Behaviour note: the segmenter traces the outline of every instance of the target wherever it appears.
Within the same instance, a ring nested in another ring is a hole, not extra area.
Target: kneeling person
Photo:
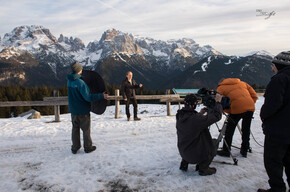
[[[188,165],[189,163],[193,164],[197,164],[196,168],[201,176],[216,174],[216,168],[210,168],[209,166],[213,159],[216,154],[216,147],[213,141],[210,133],[208,127],[214,123],[220,120],[222,116],[222,107],[221,103],[222,95],[216,93],[216,102],[215,107],[211,110],[204,108],[198,113],[196,110],[197,100],[196,96],[193,94],[191,94],[186,96],[184,101],[185,105],[182,109],[177,111],[176,118],[176,124],[178,140],[178,147],[182,160],[180,165],[180,169],[187,172]],[[206,111],[208,113],[205,115]]]

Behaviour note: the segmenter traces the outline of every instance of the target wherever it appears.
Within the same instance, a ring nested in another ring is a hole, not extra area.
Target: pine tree
[[[23,107],[21,106],[17,106],[19,107],[15,107],[14,111],[12,112],[14,112],[14,116],[16,117],[20,114],[23,113]],[[21,101],[21,98],[18,94],[16,97],[16,101]]]

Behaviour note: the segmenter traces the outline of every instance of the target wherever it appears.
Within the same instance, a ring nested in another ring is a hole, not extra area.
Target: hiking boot
[[[240,153],[243,157],[247,158],[247,149],[243,148],[241,148]]]
[[[217,150],[217,155],[225,157],[230,157],[230,152],[229,151],[219,150],[218,152]]]
[[[267,189],[258,189],[258,191],[256,192],[270,192],[270,189],[265,190]]]
[[[86,152],[84,153],[89,153],[96,150],[96,146],[91,146],[90,148],[86,148],[84,151]]]
[[[75,154],[76,154],[78,150],[75,150],[71,149],[72,153]]]
[[[130,117],[129,118],[128,116],[127,121],[130,121]]]
[[[199,171],[199,165],[197,163],[195,171]]]
[[[138,117],[134,117],[135,122],[136,121],[140,121],[142,119]]]
[[[80,148],[76,149],[71,149],[72,153],[75,154],[77,153]]]
[[[216,168],[212,167],[210,167],[205,171],[199,170],[199,175],[204,176],[211,175],[216,173]]]
[[[188,169],[188,162],[187,162],[184,160],[182,160],[180,164],[180,168],[179,169],[183,171],[187,171]]]

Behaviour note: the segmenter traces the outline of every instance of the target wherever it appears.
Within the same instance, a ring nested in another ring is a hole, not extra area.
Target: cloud
[[[240,52],[244,53],[248,51],[264,49],[269,51],[274,54],[289,47],[286,43],[290,40],[288,33],[290,30],[290,12],[289,14],[290,4],[289,0],[275,0],[275,3],[270,1],[252,0],[238,0],[234,1],[214,0],[137,0],[85,0],[79,1],[61,0],[53,2],[46,0],[39,1],[33,0],[11,0],[1,2],[0,15],[1,19],[0,24],[1,25],[0,32],[1,36],[10,31],[15,27],[22,25],[42,25],[50,30],[56,36],[62,33],[66,36],[80,37],[85,43],[99,39],[104,31],[110,28],[115,28],[119,30],[137,35],[146,36],[161,40],[176,39],[185,37],[194,39],[198,43],[202,45],[209,44],[220,51],[226,54],[236,54]],[[276,15],[267,20],[262,17],[256,17],[256,9],[261,9],[265,11],[275,11]]]

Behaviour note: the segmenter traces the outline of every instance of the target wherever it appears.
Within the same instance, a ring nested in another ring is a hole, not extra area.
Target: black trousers
[[[91,125],[90,118],[90,114],[85,114],[87,115],[71,115],[72,121],[72,144],[71,148],[72,150],[76,150],[80,149],[81,145],[80,136],[80,128],[83,132],[84,149],[85,148],[91,148],[92,144],[92,142],[90,134],[90,129]]]
[[[199,171],[203,171],[203,172],[207,170],[208,170],[209,166],[211,163],[214,157],[209,157],[209,158],[198,163],[197,164]],[[183,159],[182,158],[182,162],[181,162],[184,166],[190,164],[190,163]]]
[[[242,141],[241,148],[244,149],[249,149],[250,145],[249,143],[250,139],[250,128],[253,115],[253,112],[251,111],[247,111],[247,112],[239,114],[230,114],[229,117],[228,122],[225,133],[225,140],[227,143],[229,147],[229,151],[230,150],[235,129],[241,118],[242,120]],[[226,146],[224,142],[223,146],[223,150],[228,151],[228,150]]]
[[[209,166],[213,160],[216,154],[216,151],[211,155],[213,156],[209,156],[208,159],[206,159],[198,163],[197,162],[197,166],[198,166],[200,171],[206,171],[209,167]],[[213,140],[214,147],[216,150],[217,141],[216,139],[211,139]],[[187,164],[188,166],[189,162],[185,161],[187,160],[182,159],[183,164]]]
[[[290,187],[290,144],[282,144],[272,140],[267,136],[265,137],[264,148],[264,163],[266,171],[268,175],[269,179],[268,181],[271,188],[271,192],[285,192],[286,188],[285,184],[283,180],[283,168],[285,168],[285,172],[287,177],[288,187]]]
[[[126,114],[128,119],[130,116],[130,109],[129,111],[130,102],[132,102],[134,109],[134,118],[137,117],[137,102],[136,98],[132,97],[131,98],[127,98],[126,105]]]

